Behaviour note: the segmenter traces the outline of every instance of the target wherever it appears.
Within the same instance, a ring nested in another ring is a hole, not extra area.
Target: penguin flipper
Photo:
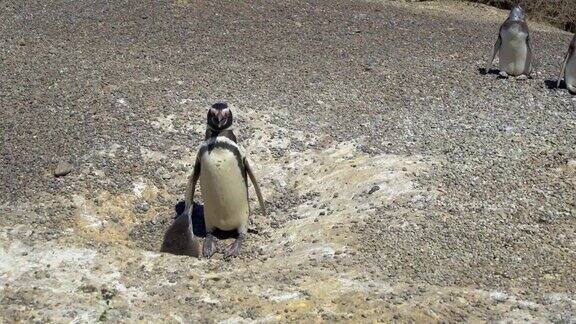
[[[568,50],[563,61],[557,83],[557,88],[560,88],[560,85],[565,73],[566,64],[567,64],[570,54],[570,50]]]
[[[491,56],[486,65],[485,72],[488,73],[490,69],[493,65],[493,62],[496,56],[496,55],[500,49],[502,43],[502,39],[500,35],[499,33],[498,38],[493,48],[493,50]]]
[[[254,186],[259,202],[262,212],[262,213],[265,217],[267,215],[264,202],[260,188],[256,180],[256,178],[253,171],[248,162],[247,158],[244,158],[244,166],[249,177]]]
[[[535,64],[534,57],[533,59],[532,43],[530,35],[528,35],[526,39],[527,54],[525,64],[524,71],[524,73],[527,77],[534,70]]]
[[[184,213],[190,216],[192,211],[193,203],[193,199],[196,185],[200,175],[201,166],[199,156],[197,156],[192,175],[189,177],[186,194],[185,199],[185,206]]]
[[[564,62],[562,62],[562,67],[560,70],[560,75],[558,75],[558,83],[556,83],[556,88],[560,88],[560,82],[562,82],[562,78],[564,77],[564,73],[566,73],[566,64],[568,64],[568,60],[570,60],[574,54],[575,49],[576,45],[576,34],[570,43],[570,47],[568,47],[568,51],[567,51],[565,56],[564,57]]]

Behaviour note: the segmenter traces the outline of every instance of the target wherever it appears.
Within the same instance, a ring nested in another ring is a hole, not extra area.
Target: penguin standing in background
[[[564,76],[565,83],[567,88],[572,94],[576,94],[576,35],[574,35],[564,59],[558,79],[557,87],[559,88],[562,79]]]
[[[492,66],[496,55],[498,52],[500,75],[503,77],[514,76],[520,79],[526,79],[530,74],[532,70],[532,60],[533,62],[531,40],[527,23],[526,24],[524,10],[517,4],[511,11],[508,17],[500,28],[498,38],[494,46],[490,60],[487,62],[486,73]]]
[[[204,217],[207,231],[202,250],[203,257],[210,257],[218,250],[216,240],[212,233],[217,229],[225,231],[237,230],[238,236],[236,240],[224,250],[224,258],[233,257],[238,255],[243,241],[246,237],[249,212],[247,175],[253,183],[263,214],[266,214],[265,208],[260,189],[249,163],[237,144],[236,138],[231,128],[233,120],[232,113],[226,103],[215,103],[209,110],[207,116],[207,127],[205,139],[198,152],[192,175],[190,176],[187,189],[185,203],[185,214],[190,215],[192,211],[193,198],[197,181],[200,180],[201,191],[204,202]]]

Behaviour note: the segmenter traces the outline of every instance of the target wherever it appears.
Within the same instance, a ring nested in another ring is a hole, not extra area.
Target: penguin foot
[[[576,95],[576,86],[572,85],[566,85],[566,87],[571,94]]]
[[[529,77],[527,75],[523,74],[521,75],[516,77],[517,80],[527,80]]]
[[[202,253],[204,257],[209,258],[218,250],[217,243],[215,237],[211,234],[213,233],[207,233],[205,240],[204,240]]]
[[[504,78],[508,78],[509,76],[509,74],[508,73],[504,71],[500,71],[499,74],[500,77]]]
[[[244,235],[240,235],[234,242],[227,247],[226,248],[224,252],[224,258],[237,257],[239,254],[242,243],[244,239]]]

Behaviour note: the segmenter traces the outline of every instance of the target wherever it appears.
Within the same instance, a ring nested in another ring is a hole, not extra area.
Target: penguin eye
[[[219,122],[217,117],[213,116],[212,115],[211,119],[213,123],[217,125]]]

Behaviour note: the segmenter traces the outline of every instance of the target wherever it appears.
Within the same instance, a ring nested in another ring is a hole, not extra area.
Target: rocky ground
[[[576,322],[576,96],[552,88],[571,35],[543,25],[531,24],[538,67],[532,79],[520,82],[480,73],[506,12],[484,6],[447,2],[404,3],[377,1],[223,1],[178,0],[155,3],[128,0],[112,2],[60,1],[4,1],[0,6],[0,128],[2,136],[0,172],[0,322],[26,321],[81,322],[105,321],[186,322],[369,321],[459,321],[496,320]],[[206,107],[218,100],[225,100],[234,108],[237,134],[258,175],[270,215],[262,217],[251,189],[252,218],[247,243],[240,258],[225,262],[220,254],[205,260],[159,253],[162,237],[185,190],[185,183],[203,135]]]

